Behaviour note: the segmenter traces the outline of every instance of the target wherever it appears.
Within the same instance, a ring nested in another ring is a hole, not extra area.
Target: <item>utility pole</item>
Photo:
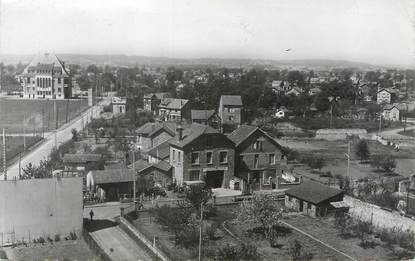
[[[25,152],[26,150],[26,124],[25,115],[24,113],[23,128],[23,133],[24,131],[23,140],[23,146]]]
[[[380,114],[379,117],[379,131],[378,132],[380,136],[381,131],[382,117],[382,113],[378,113]]]
[[[137,210],[136,193],[136,177],[135,160],[135,150],[132,150],[132,154],[133,168],[133,196],[134,210]]]
[[[202,259],[201,260],[202,244],[202,233],[203,217],[203,203],[202,201],[200,208],[201,209],[200,216],[201,214],[200,220],[199,237],[199,247],[198,260],[201,261]]]
[[[21,151],[19,154],[19,179],[21,179]]]
[[[66,112],[66,123],[68,123],[68,119],[69,107],[69,99],[67,99]]]
[[[348,160],[347,163],[347,178],[350,178],[350,151],[351,143],[349,139],[348,143],[348,147],[347,160]]]
[[[44,138],[44,103],[42,103],[42,138]]]
[[[3,135],[2,134],[3,155],[3,168],[4,180],[7,180],[7,170],[6,153],[6,141],[5,134],[5,130],[3,127],[2,133]]]

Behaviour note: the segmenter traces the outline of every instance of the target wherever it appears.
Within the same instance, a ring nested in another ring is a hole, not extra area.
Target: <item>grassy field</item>
[[[338,174],[342,175],[346,175],[347,171],[347,160],[345,155],[348,149],[347,141],[331,141],[300,138],[302,139],[283,139],[278,141],[282,144],[280,145],[286,146],[298,151],[300,155],[309,156],[320,156],[325,159],[326,165],[322,170],[322,172],[330,171],[334,175]],[[390,155],[396,159],[397,165],[395,172],[406,177],[411,174],[415,165],[415,148],[403,147],[398,151],[389,146],[385,146],[375,141],[367,141],[371,155]],[[356,155],[356,151],[355,146],[357,141],[351,142],[351,152],[350,175],[354,178],[361,178],[370,175],[377,175],[372,167],[368,164],[361,164],[359,159]],[[328,178],[322,178],[317,174],[311,174],[311,169],[307,166],[298,166],[294,170],[301,174],[312,177],[314,179],[326,182]]]
[[[57,260],[61,261],[65,260],[92,261],[92,260],[99,261],[100,259],[94,255],[87,245],[82,239],[80,239],[73,241],[67,241],[55,242],[52,244],[47,243],[43,245],[41,244],[37,244],[31,247],[27,247],[21,246],[14,248],[9,248],[5,249],[5,251],[9,260],[23,261],[34,260]]]
[[[10,163],[10,160],[18,156],[20,152],[23,152],[24,146],[24,141],[23,137],[22,137],[16,136],[18,137],[6,137],[6,156],[7,156],[6,160]],[[42,139],[41,137],[37,136],[27,136],[26,139],[26,144],[27,148],[29,148]],[[0,172],[3,171],[3,154],[1,151],[0,156]],[[0,148],[2,148],[3,147],[2,138],[0,138]]]
[[[55,118],[54,111],[54,101],[50,100],[38,100],[16,99],[12,99],[0,98],[0,129],[5,127],[8,133],[23,133],[24,121],[26,125],[26,132],[30,133],[35,131],[39,134],[42,130],[42,121],[46,131],[55,129],[57,120],[59,126],[65,124],[67,119],[70,120],[78,115],[87,108],[87,100],[56,100],[57,108],[57,118]]]

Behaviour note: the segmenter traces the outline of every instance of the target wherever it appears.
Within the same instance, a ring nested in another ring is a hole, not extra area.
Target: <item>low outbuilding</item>
[[[316,182],[308,181],[300,185],[291,189],[287,190],[285,193],[285,206],[288,208],[298,212],[301,212],[312,217],[318,217],[325,216],[331,213],[339,211],[347,211],[348,207],[343,203],[344,192],[342,190],[324,185]]]

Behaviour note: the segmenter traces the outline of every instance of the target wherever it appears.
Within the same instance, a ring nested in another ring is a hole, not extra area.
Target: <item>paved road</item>
[[[110,257],[114,261],[129,261],[140,260],[147,261],[154,259],[151,257],[143,250],[123,231],[117,226],[107,228],[103,229],[90,233],[100,246]]]
[[[97,117],[100,112],[100,106],[95,106],[90,108],[77,117],[67,124],[64,125],[56,131],[56,140],[55,137],[55,133],[45,133],[45,141],[41,145],[37,147],[32,151],[28,153],[22,158],[21,163],[22,168],[31,163],[37,166],[41,160],[46,159],[55,145],[55,140],[58,145],[67,141],[71,139],[72,136],[71,131],[74,128],[80,130],[93,118]],[[13,179],[14,177],[18,177],[19,173],[19,162],[17,162],[7,168],[7,179]],[[4,179],[2,172],[0,175],[0,180]]]

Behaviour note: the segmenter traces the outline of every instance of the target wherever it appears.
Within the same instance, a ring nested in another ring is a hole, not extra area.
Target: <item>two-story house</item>
[[[118,97],[112,97],[111,102],[113,115],[118,115],[127,113],[126,112],[126,99]]]
[[[178,122],[183,120],[184,119],[188,119],[190,116],[190,111],[188,103],[188,100],[184,99],[166,98],[164,98],[159,105],[159,118],[163,121],[176,121]]]
[[[235,95],[222,95],[220,99],[218,113],[221,120],[221,124],[222,126],[227,125],[234,125],[239,126],[242,122],[242,110],[243,106],[241,96]]]
[[[393,105],[387,104],[383,109],[382,115],[383,117],[386,121],[399,121],[400,119],[400,112],[399,108],[395,105]]]
[[[251,192],[255,190],[274,189],[278,187],[278,181],[287,169],[287,162],[280,145],[275,140],[262,130],[255,126],[243,125],[228,135],[228,138],[234,142],[235,146],[236,170],[235,172],[236,180],[239,180],[239,188],[245,192]]]
[[[395,93],[390,90],[381,88],[383,89],[379,89],[377,93],[377,104],[389,104],[394,101],[393,100],[394,97],[393,97]]]
[[[146,152],[175,136],[175,123],[160,123],[148,122],[136,130],[137,138],[136,142],[137,148],[145,152]]]
[[[188,181],[204,181],[208,187],[216,188],[220,187],[229,188],[229,181],[234,178],[234,166],[235,158],[234,143],[225,135],[207,125],[193,124],[184,130],[178,127],[177,136],[169,141],[170,147],[170,163],[173,167],[173,179],[179,186]]]
[[[158,93],[155,93],[145,94],[143,100],[143,109],[146,111],[152,112],[154,116],[158,114],[158,107],[161,102],[164,98],[166,98],[170,97],[170,94],[166,92],[162,92]]]

